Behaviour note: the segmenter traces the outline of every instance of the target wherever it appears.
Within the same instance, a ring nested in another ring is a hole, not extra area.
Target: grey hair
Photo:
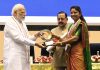
[[[12,14],[13,16],[15,12],[21,8],[25,8],[23,4],[15,4],[13,8],[12,9],[11,15]]]

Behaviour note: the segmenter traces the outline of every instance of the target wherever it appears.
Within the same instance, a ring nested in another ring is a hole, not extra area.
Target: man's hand
[[[40,37],[40,32],[38,32],[35,34],[33,35],[37,38],[38,37]]]
[[[52,37],[55,38],[60,39],[58,40],[62,39],[58,36],[52,33]]]
[[[40,48],[46,48],[44,46],[38,43],[35,43],[35,46],[38,46]]]
[[[63,45],[62,42],[56,42],[52,44],[55,46],[59,46]]]

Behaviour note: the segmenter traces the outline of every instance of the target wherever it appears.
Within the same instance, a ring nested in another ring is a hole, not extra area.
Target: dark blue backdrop
[[[10,16],[11,14],[11,10],[14,5],[14,4],[19,3],[21,3],[25,5],[27,12],[27,16],[56,16],[57,12],[63,10],[67,12],[68,14],[69,16],[70,14],[70,10],[69,12],[70,6],[75,5],[79,5],[81,8],[83,12],[84,17],[85,16],[87,16],[91,17],[91,16],[95,17],[99,17],[100,15],[100,0],[0,0],[0,16]]]

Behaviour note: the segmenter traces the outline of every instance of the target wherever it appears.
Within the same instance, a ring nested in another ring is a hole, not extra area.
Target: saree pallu
[[[92,70],[92,66],[91,57],[90,49],[89,40],[88,30],[87,25],[88,24],[84,23],[82,25],[82,45],[84,49],[84,55],[85,59],[84,57],[86,68],[86,70]]]

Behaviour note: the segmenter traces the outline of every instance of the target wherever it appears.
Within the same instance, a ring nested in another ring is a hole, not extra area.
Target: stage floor
[[[49,63],[33,63],[35,64],[31,64],[31,70],[53,70],[53,68],[51,64]],[[100,63],[92,63],[92,70],[100,70]],[[4,70],[3,64],[0,64],[0,70]]]

